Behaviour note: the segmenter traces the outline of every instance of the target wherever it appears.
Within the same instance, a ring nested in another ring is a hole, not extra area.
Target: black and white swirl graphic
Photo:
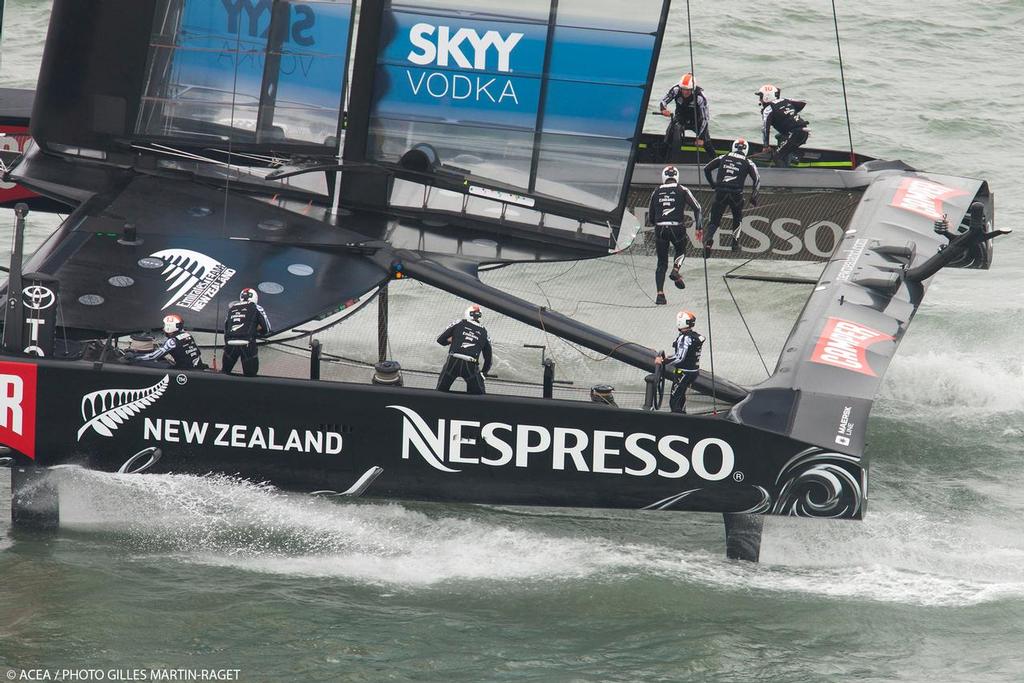
[[[866,484],[855,473],[862,472],[861,458],[824,450],[817,448],[809,448],[793,457],[781,470],[776,480],[778,486],[776,499],[772,507],[772,514],[808,517],[855,518],[860,516],[864,500]]]

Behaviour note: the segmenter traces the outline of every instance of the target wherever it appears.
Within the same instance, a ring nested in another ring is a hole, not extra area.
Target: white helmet
[[[256,290],[252,288],[245,288],[240,292],[239,296],[239,300],[244,303],[245,302],[251,302],[258,305],[258,294]]]
[[[174,314],[169,314],[163,318],[163,329],[165,333],[169,335],[181,331],[183,328],[183,321],[180,315]]]
[[[780,94],[780,89],[771,84],[764,84],[756,93],[762,105],[773,104],[779,101]]]
[[[694,313],[686,310],[680,310],[677,315],[677,328],[681,330],[692,328],[696,321],[696,317]]]
[[[663,183],[674,182],[678,181],[679,174],[678,169],[674,166],[670,165],[663,168],[662,175]]]
[[[464,316],[465,320],[476,323],[479,323],[482,317],[482,311],[479,305],[473,304],[466,309]]]
[[[695,80],[692,73],[686,73],[680,78],[679,85],[680,89],[683,89],[693,91],[695,88]]]
[[[747,142],[744,138],[738,138],[733,142],[732,147],[732,152],[739,155],[743,156],[747,156],[749,150],[749,146]]]

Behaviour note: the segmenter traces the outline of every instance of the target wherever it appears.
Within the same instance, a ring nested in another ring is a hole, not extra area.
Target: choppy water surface
[[[888,375],[870,428],[871,500],[865,523],[768,519],[760,566],[724,561],[720,521],[715,516],[334,502],[293,495],[224,477],[123,477],[68,469],[61,472],[65,525],[56,538],[12,538],[0,516],[0,667],[240,667],[243,680],[772,680],[1018,681],[1024,678],[1024,365],[1019,352],[1024,284],[1019,239],[1000,242],[996,267],[987,273],[945,272],[930,292]],[[1024,15],[1019,2],[903,4],[874,0],[839,4],[854,140],[865,152],[937,171],[986,177],[996,193],[1000,228],[1024,225],[1019,181],[1024,165],[1015,151],[1024,135],[1019,99],[1024,58],[1016,34]],[[752,92],[765,80],[781,85],[786,94],[808,99],[814,145],[843,148],[847,143],[830,7],[825,3],[692,2],[696,73],[711,95],[714,132],[755,137],[759,120]],[[0,84],[33,86],[49,3],[7,0]],[[685,4],[677,1],[658,74],[658,94],[688,69]],[[51,225],[38,220],[33,244]]]

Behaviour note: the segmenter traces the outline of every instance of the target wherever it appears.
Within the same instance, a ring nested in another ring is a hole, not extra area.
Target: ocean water
[[[725,561],[719,516],[325,501],[224,477],[118,476],[68,469],[61,473],[64,527],[55,537],[14,537],[0,515],[0,669],[240,669],[240,680],[429,681],[1021,681],[1024,674],[1024,363],[1018,350],[1024,320],[1024,251],[1017,236],[1000,239],[993,270],[939,275],[887,375],[868,430],[873,489],[865,522],[767,519],[760,565]],[[854,144],[860,150],[930,170],[986,178],[996,195],[998,227],[1024,226],[1021,95],[1024,54],[1017,35],[1024,11],[1020,1],[898,3],[870,0],[838,3]],[[710,93],[714,133],[755,137],[760,123],[753,92],[766,80],[808,104],[814,146],[843,148],[848,144],[830,3],[691,1],[695,74]],[[49,3],[31,0],[7,0],[0,84],[32,87],[40,56]],[[676,1],[658,72],[656,96],[690,68],[686,3]],[[53,225],[34,220],[33,244]]]

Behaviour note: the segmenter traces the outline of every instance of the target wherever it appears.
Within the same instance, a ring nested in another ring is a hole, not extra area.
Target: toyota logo
[[[35,285],[23,288],[23,302],[26,307],[33,310],[42,310],[51,307],[55,302],[55,295],[53,291],[45,286]]]

